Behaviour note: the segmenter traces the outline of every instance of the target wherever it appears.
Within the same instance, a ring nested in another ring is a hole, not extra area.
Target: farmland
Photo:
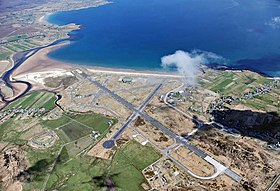
[[[44,108],[48,111],[52,109],[54,107],[56,98],[54,94],[49,92],[34,92],[17,100],[13,102],[4,108],[4,110],[6,110],[14,108],[19,108],[19,107],[24,109],[35,108],[39,108],[43,107]]]

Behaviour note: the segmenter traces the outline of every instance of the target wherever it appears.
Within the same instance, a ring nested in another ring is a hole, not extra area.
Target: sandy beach
[[[129,69],[122,69],[108,68],[89,66],[82,65],[78,65],[67,63],[62,62],[52,59],[47,56],[48,53],[62,46],[67,45],[67,43],[64,43],[56,45],[50,47],[44,48],[39,51],[34,55],[27,60],[18,68],[13,72],[12,77],[16,77],[20,75],[28,74],[33,73],[39,73],[51,71],[68,71],[75,68],[84,68],[91,72],[100,73],[104,73],[120,75],[137,75],[145,76],[166,77],[170,77],[179,78],[183,77],[179,75],[178,74],[169,72],[153,71],[141,71]]]
[[[72,66],[74,65],[69,65],[62,62],[61,62],[48,58],[47,54],[51,51],[60,47],[67,44],[68,43],[64,43],[60,44],[45,48],[40,50],[34,55],[27,60],[19,67],[13,72],[12,77],[17,77],[15,76],[20,75],[28,73],[42,72],[52,70],[68,70],[74,67]]]
[[[53,13],[49,13],[47,14],[42,16],[38,19],[39,23],[42,23],[47,22],[48,17]]]
[[[45,77],[53,77],[67,75],[72,75],[71,71],[78,68],[82,68],[87,70],[93,73],[99,73],[121,75],[151,76],[156,77],[181,78],[183,77],[175,73],[171,73],[156,71],[140,71],[128,69],[121,69],[109,68],[95,67],[82,65],[78,65],[67,63],[62,62],[52,59],[47,56],[49,52],[66,45],[70,42],[67,42],[59,44],[42,49],[28,59],[17,68],[13,72],[10,76],[12,80],[19,80],[29,82],[32,86],[30,91],[39,90],[45,89],[44,82]],[[26,84],[18,83],[13,83],[13,89],[14,95],[6,100],[11,100],[21,95],[27,88]]]
[[[100,73],[112,74],[121,75],[128,75],[145,76],[163,77],[178,78],[182,78],[183,76],[173,73],[168,74],[167,72],[165,73],[166,72],[148,71],[140,71],[125,69],[121,69],[105,68],[95,67],[97,68],[91,67],[86,68],[91,72]]]

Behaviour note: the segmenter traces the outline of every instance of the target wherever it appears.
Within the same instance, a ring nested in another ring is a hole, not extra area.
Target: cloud
[[[162,67],[166,69],[171,67],[175,67],[179,73],[185,77],[186,79],[186,84],[188,85],[195,86],[197,81],[197,74],[199,71],[199,65],[201,64],[216,63],[226,62],[224,58],[214,53],[205,51],[195,50],[191,52],[187,52],[180,50],[178,50],[173,54],[165,56],[161,58],[161,63]]]

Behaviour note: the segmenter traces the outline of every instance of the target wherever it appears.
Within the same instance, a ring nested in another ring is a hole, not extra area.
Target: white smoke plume
[[[171,67],[175,67],[179,73],[179,74],[183,75],[186,79],[186,84],[188,85],[195,86],[197,81],[197,74],[199,71],[199,65],[202,64],[206,64],[210,63],[219,62],[217,63],[225,62],[225,59],[220,56],[216,55],[215,53],[196,50],[195,50],[191,52],[187,52],[180,50],[178,50],[173,54],[165,56],[161,58],[161,63],[162,67],[166,69]]]

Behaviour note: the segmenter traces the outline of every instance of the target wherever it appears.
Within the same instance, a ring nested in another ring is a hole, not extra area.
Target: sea
[[[50,53],[49,57],[61,61],[77,64],[102,67],[131,69],[138,70],[162,70],[161,61],[162,56],[173,54],[176,50],[181,50],[191,54],[199,52],[212,53],[222,58],[223,62],[216,61],[204,63],[211,67],[223,68],[223,66],[236,69],[248,69],[272,76],[280,76],[280,0],[274,0],[152,0],[114,0],[112,3],[98,7],[52,14],[47,18],[48,22],[59,25],[74,23],[81,25],[81,29],[70,33],[70,44]]]

